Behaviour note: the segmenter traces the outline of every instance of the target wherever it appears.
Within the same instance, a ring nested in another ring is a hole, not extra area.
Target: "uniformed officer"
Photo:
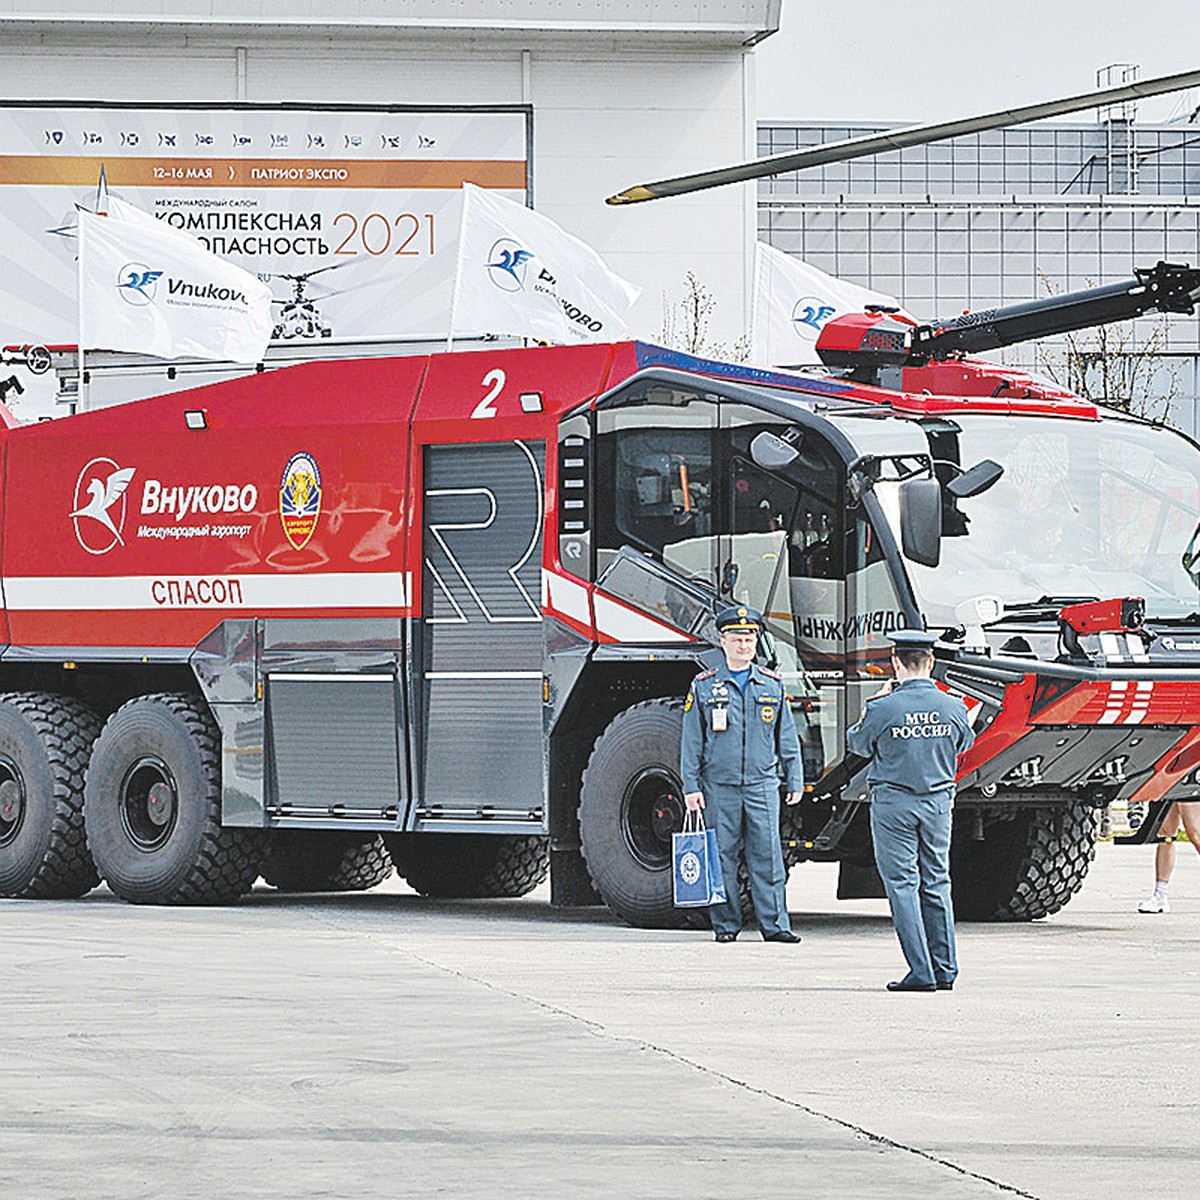
[[[962,699],[945,694],[931,679],[935,634],[918,630],[899,630],[892,635],[895,681],[867,701],[861,718],[847,736],[851,752],[872,758],[867,777],[871,790],[871,826],[876,863],[888,897],[894,924],[909,970],[903,979],[886,984],[892,992],[951,990],[957,974],[949,859],[957,759],[975,740]]]
[[[716,616],[725,663],[695,677],[685,704],[680,771],[688,810],[706,808],[716,831],[728,900],[709,908],[716,942],[734,942],[742,926],[737,866],[743,843],[752,899],[761,934],[769,942],[796,943],[801,939],[791,931],[785,896],[786,876],[779,833],[780,774],[786,781],[788,805],[801,801],[803,789],[803,768],[796,728],[779,675],[753,663],[763,616],[748,606],[733,606]]]

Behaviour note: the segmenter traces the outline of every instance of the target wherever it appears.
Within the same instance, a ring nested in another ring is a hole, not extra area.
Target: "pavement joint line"
[[[494,992],[526,1003],[585,1027],[593,1034],[614,1043],[622,1043],[653,1052],[752,1094],[761,1096],[839,1127],[882,1147],[910,1154],[967,1178],[973,1179],[1025,1200],[1042,1200],[1035,1194],[974,1171],[916,1146],[912,1146],[856,1125],[849,1121],[810,1107],[800,1102],[756,1086],[645,1039],[612,1033],[604,1024],[537,998],[485,980],[388,941],[385,935],[346,928],[333,914],[317,913],[319,919],[367,940],[381,943],[389,953],[400,954],[435,970]]]

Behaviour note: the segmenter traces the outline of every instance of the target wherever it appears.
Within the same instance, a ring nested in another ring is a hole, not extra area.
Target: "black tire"
[[[527,894],[545,880],[549,867],[548,838],[538,835],[489,835],[485,834],[406,833],[383,835],[397,872],[421,895],[438,898],[515,898]]]
[[[100,730],[100,719],[90,708],[73,698],[34,693],[12,693],[0,697],[0,896],[37,899],[79,898],[98,884],[99,877],[87,847],[83,815],[84,780],[90,754]]]
[[[392,873],[392,863],[380,834],[342,831],[279,830],[269,835],[262,873],[265,882],[281,891],[297,893],[366,891],[385,881]]]
[[[684,808],[679,769],[683,701],[675,699],[658,699],[639,703],[617,715],[597,740],[582,777],[579,810],[581,850],[594,886],[610,909],[628,924],[642,928],[680,928],[704,923],[708,910],[675,909],[673,902],[670,835],[682,827]]]
[[[198,698],[174,693],[146,695],[128,702],[110,717],[96,743],[87,775],[84,812],[88,843],[100,875],[117,896],[134,903],[183,904],[223,903],[236,899],[250,888],[260,872],[262,840],[260,830],[221,827],[220,737],[212,717]]]
[[[983,841],[973,840],[969,815],[955,830],[951,858],[954,908],[957,918],[968,921],[1028,921],[1042,918],[1061,910],[1081,888],[1094,856],[1100,810],[1086,806],[1021,809],[985,824]]]

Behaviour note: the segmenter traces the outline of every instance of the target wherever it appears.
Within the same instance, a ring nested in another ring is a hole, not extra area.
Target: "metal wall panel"
[[[545,446],[544,442],[512,442],[427,447],[424,464],[424,557],[418,691],[423,698],[421,809],[437,805],[478,810],[497,808],[525,811],[542,806],[544,798],[542,715],[543,628],[541,612],[541,579]]]
[[[427,810],[436,805],[525,813],[543,806],[542,678],[540,668],[535,678],[473,679],[432,679],[429,688],[431,718],[426,756],[430,764],[421,808]]]
[[[306,807],[328,807],[339,805],[358,810],[398,809],[401,803],[396,681],[391,675],[355,676],[272,674],[267,679],[268,733],[273,771],[273,803]]]
[[[542,669],[541,564],[545,443],[510,442],[431,447],[426,451],[425,468],[423,614],[432,640],[430,670],[501,669]]]

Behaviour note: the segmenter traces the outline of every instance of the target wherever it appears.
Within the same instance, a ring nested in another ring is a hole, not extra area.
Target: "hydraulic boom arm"
[[[1135,318],[1152,311],[1192,314],[1200,297],[1200,270],[1187,265],[1160,262],[1153,268],[1135,270],[1135,278],[1124,282],[973,313],[924,325],[895,312],[869,311],[845,314],[826,323],[817,342],[816,350],[827,366],[850,369],[854,377],[866,382],[875,381],[883,367],[915,367],[953,357],[974,354],[1020,342]]]
[[[955,352],[972,354],[1020,342],[1134,318],[1151,311],[1191,314],[1200,295],[1200,270],[1186,265],[1159,262],[1153,269],[1135,269],[1135,278],[1124,282],[962,316],[927,327],[921,325],[914,331],[909,358],[913,365],[932,359],[943,359]]]

